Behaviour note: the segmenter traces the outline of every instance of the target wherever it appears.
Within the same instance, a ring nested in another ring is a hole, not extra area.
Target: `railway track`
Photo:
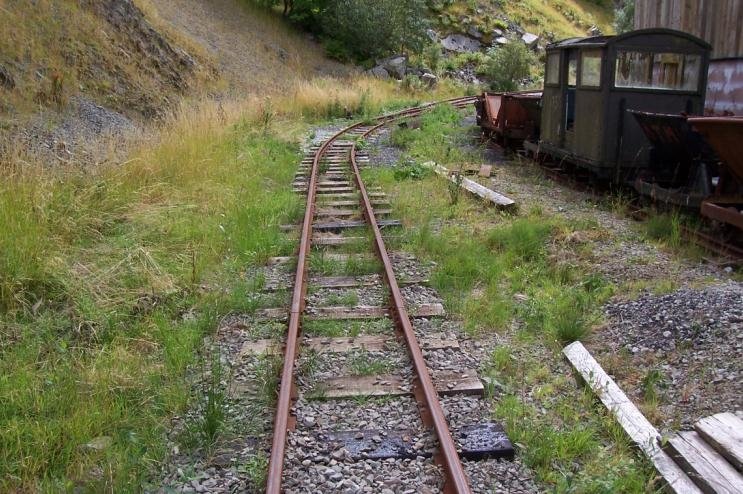
[[[430,294],[423,277],[396,275],[396,268],[406,261],[405,255],[389,250],[383,230],[399,226],[401,222],[387,217],[392,211],[382,190],[365,186],[360,170],[361,156],[356,144],[392,122],[419,115],[439,103],[433,103],[382,116],[372,123],[358,123],[341,130],[310,150],[295,176],[294,191],[306,195],[305,213],[299,231],[299,241],[293,278],[288,284],[292,294],[290,309],[266,309],[261,316],[288,319],[266,487],[266,493],[305,492],[307,485],[298,485],[297,476],[314,471],[323,484],[314,486],[317,492],[344,492],[358,486],[344,474],[356,463],[363,464],[370,478],[384,478],[396,491],[395,483],[414,486],[412,493],[423,484],[431,492],[472,493],[463,458],[471,459],[513,457],[513,448],[498,424],[483,422],[450,431],[441,396],[471,400],[485,389],[472,368],[436,369],[436,351],[457,351],[459,342],[426,331],[432,318],[444,316],[444,308],[438,301],[410,303],[409,294]],[[317,266],[316,259],[345,262],[345,266],[373,265],[372,273],[332,276]],[[391,460],[403,459],[419,479],[418,483],[385,471]],[[352,298],[350,306],[337,306],[337,301],[350,290],[375,300],[378,305],[362,305]],[[341,337],[305,335],[302,329],[309,324],[332,326]],[[445,101],[459,108],[471,104],[474,98],[465,97]],[[322,407],[337,409],[329,424]],[[388,410],[403,410],[402,421]],[[321,369],[307,376],[306,367]]]

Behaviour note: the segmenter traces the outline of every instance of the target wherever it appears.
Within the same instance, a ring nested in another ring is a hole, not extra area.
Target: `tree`
[[[486,65],[486,74],[491,81],[491,85],[492,89],[500,91],[515,91],[518,87],[518,81],[528,76],[530,72],[531,63],[534,63],[534,56],[522,42],[515,41],[502,46],[491,48],[488,52],[489,60]]]
[[[615,10],[615,14],[614,27],[617,33],[620,34],[632,30],[634,26],[635,0],[625,0],[619,3]]]
[[[427,39],[425,31],[427,27],[426,14],[426,6],[424,0],[329,0],[327,10],[321,15],[324,34],[341,42],[352,53],[361,58],[379,57],[400,50],[410,50],[417,53],[421,51]]]

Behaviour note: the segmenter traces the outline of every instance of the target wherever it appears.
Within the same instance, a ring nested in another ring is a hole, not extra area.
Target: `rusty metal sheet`
[[[705,139],[712,147],[736,179],[739,184],[743,184],[743,155],[740,151],[741,142],[743,142],[743,116],[739,117],[701,117],[689,118],[689,123],[703,135]]]

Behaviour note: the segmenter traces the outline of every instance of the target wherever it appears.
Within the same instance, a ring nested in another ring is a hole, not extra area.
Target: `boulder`
[[[536,35],[531,33],[526,32],[521,36],[521,40],[524,42],[527,47],[532,48],[536,45],[540,37]]]
[[[504,33],[503,30],[496,28],[497,29],[493,29],[492,34],[493,38],[502,37]]]
[[[478,28],[474,26],[470,26],[467,31],[467,34],[471,37],[477,39],[481,39],[483,36],[483,34]]]
[[[504,45],[509,43],[509,40],[505,37],[501,36],[496,38],[495,37],[494,44],[500,45]]]
[[[13,77],[11,73],[2,65],[0,65],[0,86],[6,89],[11,90],[15,87],[15,82]]]
[[[389,75],[398,79],[403,79],[406,74],[407,64],[408,61],[406,55],[396,55],[385,59],[377,61],[377,66],[385,69]]]
[[[461,34],[451,34],[441,40],[442,45],[446,50],[463,53],[466,52],[475,52],[481,49],[482,45],[479,41]]]
[[[382,79],[386,79],[385,80],[390,78],[390,76],[387,70],[383,67],[379,66],[375,66],[375,67],[369,70],[368,73],[375,77]]]
[[[438,80],[437,76],[431,73],[425,73],[420,76],[420,79],[427,87],[432,88],[437,84],[437,80]]]

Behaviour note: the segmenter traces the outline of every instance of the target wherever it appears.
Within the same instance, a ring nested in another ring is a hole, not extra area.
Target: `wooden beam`
[[[583,379],[615,417],[628,435],[652,462],[656,469],[666,482],[668,491],[680,494],[699,494],[701,491],[667,453],[663,451],[659,444],[659,433],[642,414],[613,380],[606,373],[580,342],[575,342],[563,348],[563,353]]]
[[[389,311],[387,307],[375,306],[357,306],[353,307],[317,307],[313,309],[303,317],[309,320],[334,319],[339,320],[370,319],[388,317]],[[445,315],[445,311],[443,305],[439,303],[433,303],[408,307],[408,312],[411,317],[440,317]],[[286,319],[288,315],[288,309],[284,307],[272,308],[258,309],[255,314],[257,320],[272,320],[270,319],[282,320]]]
[[[472,180],[462,177],[460,187],[475,195],[500,207],[510,207],[514,205],[515,201],[488,188]],[[423,165],[434,170],[439,175],[454,183],[457,183],[457,178],[451,174],[448,169],[433,162],[428,162]]]
[[[743,421],[734,414],[727,412],[700,419],[694,426],[695,430],[704,438],[706,442],[723,456],[736,468],[743,473]]]
[[[369,351],[382,351],[391,346],[396,346],[400,343],[393,337],[389,335],[363,335],[355,337],[303,337],[301,347],[321,353],[342,353],[357,349],[365,349]],[[241,349],[240,355],[263,354],[282,354],[282,343],[275,339],[246,340]],[[459,349],[459,341],[447,339],[440,333],[434,333],[420,340],[422,348],[429,350],[448,349]]]
[[[384,396],[407,395],[412,393],[412,388],[408,381],[397,375],[382,375],[380,376],[348,376],[326,379],[318,384],[321,398],[346,398],[362,396]],[[465,369],[458,371],[431,371],[431,376],[437,391],[439,395],[453,395],[457,394],[482,395],[484,388],[477,375],[477,371],[473,369]]]
[[[705,442],[696,431],[681,431],[670,438],[665,448],[668,452],[685,471],[701,490],[707,494],[738,494],[743,493],[743,476],[721,455]]]

